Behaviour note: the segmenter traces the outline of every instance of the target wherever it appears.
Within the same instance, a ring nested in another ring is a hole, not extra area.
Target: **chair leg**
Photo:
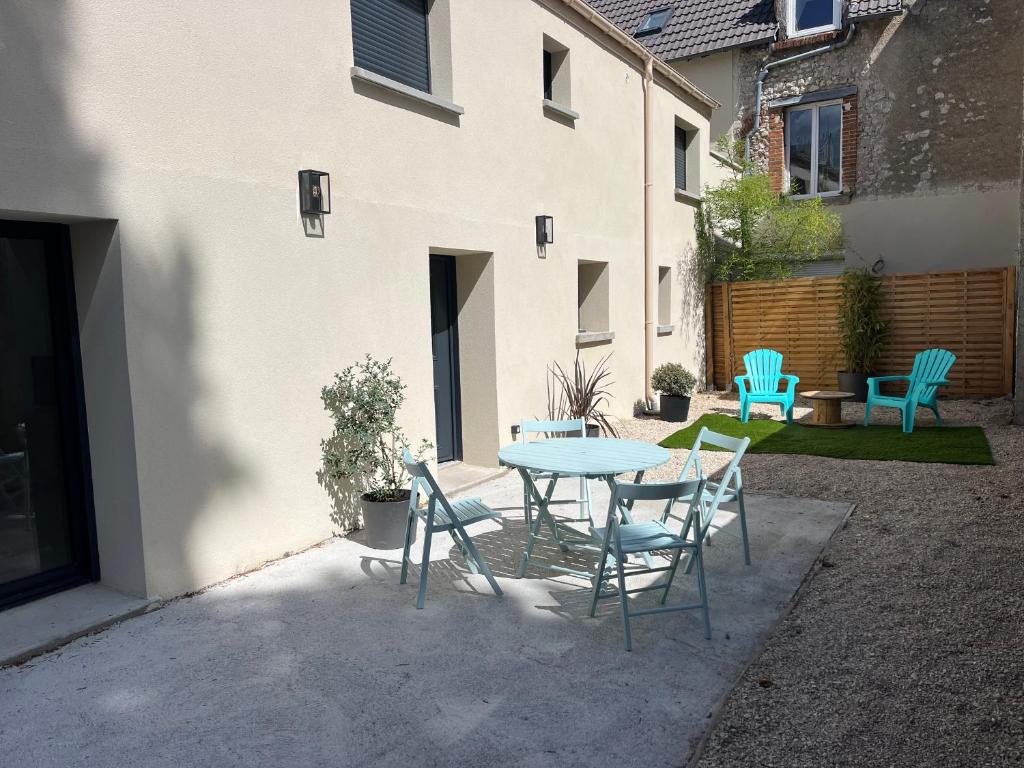
[[[674,579],[681,555],[682,549],[676,549],[673,558],[671,569],[668,573],[666,581],[664,585],[664,590],[660,602],[661,606],[665,604],[669,591]]]
[[[697,563],[698,586],[701,599],[701,604],[705,639],[711,640],[711,633],[708,604],[708,599],[703,557],[701,542],[697,541],[696,547],[695,558]]]
[[[783,409],[787,424],[793,424],[793,412],[794,404],[790,403],[788,407],[784,406],[783,405]]]
[[[870,399],[868,399],[865,405],[865,412],[863,422],[863,426],[868,426],[870,421],[870,417],[872,410],[873,405]]]
[[[409,558],[410,554],[413,526],[415,526],[416,515],[411,509],[408,516],[407,524],[400,579],[400,584],[407,584]]]
[[[748,534],[743,491],[742,486],[737,489],[737,502],[739,513],[745,564],[749,566],[751,563]]]
[[[620,593],[620,604],[624,630],[625,648],[626,652],[631,651],[631,638],[630,621],[628,603],[629,598],[626,592],[624,569],[624,559],[617,542],[616,562],[618,586]]]
[[[594,581],[594,586],[589,614],[590,618],[595,616],[597,604],[604,579],[604,575],[606,568],[607,559],[609,554],[610,530],[608,530],[602,543],[602,548],[599,556],[598,571]]]
[[[422,558],[420,580],[417,602],[417,609],[423,609],[425,601],[428,580],[429,564],[429,559],[432,536],[432,527],[428,524],[426,528]]]
[[[456,534],[455,530],[453,529],[448,532],[459,549],[461,555],[468,569],[473,575],[477,575],[479,571],[477,564],[469,552],[465,543]]]
[[[749,418],[750,405],[750,401],[747,399],[742,399],[740,404],[741,420],[742,423],[747,423]]]
[[[464,538],[465,544],[472,558],[476,561],[480,570],[487,580],[497,596],[502,596],[502,591],[486,562],[483,560],[468,534],[463,531],[461,535]]]
[[[937,403],[936,403],[928,407],[933,411],[935,416],[936,422],[938,426],[942,426],[943,424],[939,411]]]
[[[913,433],[916,411],[914,404],[909,403],[903,408],[902,423],[902,431],[905,433]]]

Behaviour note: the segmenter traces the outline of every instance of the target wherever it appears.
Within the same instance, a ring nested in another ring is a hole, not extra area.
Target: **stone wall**
[[[984,190],[995,185],[1020,185],[1017,161],[1020,144],[1021,78],[1024,71],[1024,4],[1019,0],[916,0],[903,15],[860,23],[847,47],[772,70],[765,83],[763,104],[770,100],[848,85],[856,85],[860,110],[856,123],[858,166],[855,178],[844,185],[856,190],[856,195],[873,197],[940,194],[946,191]],[[751,126],[756,74],[765,56],[765,48],[743,50],[736,72],[740,108],[736,125],[742,129]],[[766,107],[760,132],[752,138],[752,158],[767,171],[772,124],[778,131],[782,121],[768,121]],[[772,58],[792,55],[808,49],[790,47]]]

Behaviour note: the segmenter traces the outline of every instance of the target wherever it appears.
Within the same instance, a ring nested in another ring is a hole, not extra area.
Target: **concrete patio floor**
[[[747,500],[754,564],[746,568],[730,514],[706,553],[713,637],[705,641],[696,611],[634,619],[634,652],[624,653],[617,602],[608,599],[595,619],[588,618],[589,585],[580,579],[532,569],[523,580],[512,579],[526,536],[520,510],[507,510],[505,519],[475,526],[475,540],[498,577],[506,596],[496,599],[482,577],[469,575],[447,537],[435,540],[426,610],[415,610],[416,578],[398,585],[399,553],[369,550],[355,537],[337,540],[75,642],[23,665],[0,670],[0,765],[9,766],[383,766],[680,766],[707,726],[712,712],[782,614],[829,539],[851,511],[848,503],[749,495]],[[522,501],[518,477],[508,475],[475,491],[494,507],[513,507]],[[694,579],[680,574],[672,591],[677,600],[695,593]],[[594,484],[596,510],[606,510],[607,489]],[[654,517],[654,508],[642,508],[637,517]]]

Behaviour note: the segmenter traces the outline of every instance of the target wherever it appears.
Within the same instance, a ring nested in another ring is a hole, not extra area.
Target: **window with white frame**
[[[836,30],[841,27],[842,17],[842,0],[787,0],[788,37],[796,37]]]
[[[793,107],[786,112],[785,124],[786,144],[786,164],[789,188],[794,197],[830,196],[840,194],[842,190],[842,132],[843,106],[841,102],[835,101]]]

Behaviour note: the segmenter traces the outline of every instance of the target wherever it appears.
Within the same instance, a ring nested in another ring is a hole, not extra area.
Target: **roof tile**
[[[772,40],[775,36],[776,24],[773,0],[587,0],[591,6],[630,35],[634,33],[645,16],[652,11],[672,7],[673,14],[661,32],[636,39],[665,61],[696,56],[720,50]],[[860,2],[889,2],[893,0],[860,0]]]

